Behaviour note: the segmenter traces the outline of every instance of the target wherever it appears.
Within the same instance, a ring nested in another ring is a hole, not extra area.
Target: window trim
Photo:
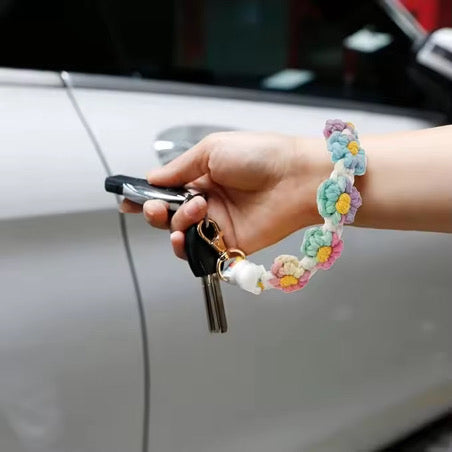
[[[232,87],[196,84],[182,82],[166,81],[119,76],[89,74],[70,72],[61,72],[62,76],[66,84],[70,84],[73,88],[106,90],[143,93],[150,93],[226,99],[233,99],[260,102],[286,104],[304,106],[345,109],[346,110],[363,110],[377,113],[411,117],[428,120],[438,125],[446,124],[446,115],[439,112],[389,105],[376,104],[351,100],[303,95],[290,93],[263,91]]]
[[[58,72],[52,71],[44,71],[28,69],[21,69],[0,67],[0,85],[16,85],[52,87],[63,87],[64,85]]]
[[[5,68],[0,67],[0,85],[54,87],[62,88],[66,86],[83,89],[104,90],[143,93],[149,93],[242,100],[257,102],[274,103],[325,108],[335,108],[347,110],[363,110],[377,113],[411,117],[428,120],[438,125],[446,124],[446,115],[438,112],[386,105],[368,103],[343,99],[329,98],[288,93],[263,91],[249,89],[178,82],[135,78],[123,76],[116,76],[70,72],[60,72]]]

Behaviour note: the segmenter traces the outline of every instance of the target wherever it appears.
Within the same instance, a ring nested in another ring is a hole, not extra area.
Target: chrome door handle
[[[203,138],[211,133],[223,131],[229,131],[233,129],[220,126],[208,125],[184,125],[172,127],[161,132],[157,135],[152,147],[154,151],[157,155],[161,164],[164,165],[178,156],[190,148]]]

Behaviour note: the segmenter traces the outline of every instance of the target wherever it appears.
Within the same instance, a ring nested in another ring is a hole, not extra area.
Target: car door
[[[0,226],[0,451],[11,452],[141,451],[143,437],[143,418],[145,410],[144,369],[140,326],[136,294],[122,237],[115,198],[103,195],[103,180],[106,173],[91,141],[57,73],[6,69],[0,70],[0,189],[2,193]]]
[[[209,335],[200,281],[191,276],[187,263],[173,257],[167,232],[150,228],[140,216],[127,216],[127,229],[141,287],[148,326],[150,371],[150,398],[149,449],[157,452],[251,451],[335,451],[369,450],[440,414],[452,403],[450,333],[450,264],[452,245],[448,234],[373,230],[347,227],[345,254],[333,272],[321,275],[302,291],[291,296],[273,291],[257,297],[222,284],[230,331],[224,335]],[[272,102],[271,97],[243,91],[118,78],[74,75],[70,78],[75,98],[113,172],[143,177],[146,171],[160,164],[152,142],[175,127],[189,143],[192,130],[239,129],[319,136],[326,118],[342,117],[359,125],[361,135],[422,128],[434,125],[428,120],[391,113],[374,112],[366,106],[347,109]],[[253,256],[253,261],[270,265],[272,256],[297,252],[302,235],[302,231]]]

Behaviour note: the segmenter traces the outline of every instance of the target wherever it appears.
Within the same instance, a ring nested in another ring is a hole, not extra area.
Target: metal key
[[[220,283],[220,278],[217,271],[219,258],[221,254],[222,245],[222,239],[218,232],[218,228],[215,223],[209,220],[207,226],[204,221],[192,226],[186,231],[185,244],[185,249],[190,267],[194,275],[202,278],[208,324],[210,332],[215,333],[225,333],[227,330],[227,323]],[[212,242],[216,243],[219,241],[219,247],[212,246]]]

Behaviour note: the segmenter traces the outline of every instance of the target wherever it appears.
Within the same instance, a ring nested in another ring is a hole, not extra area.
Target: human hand
[[[207,194],[207,201],[201,197],[196,197],[179,208],[170,221],[166,204],[161,201],[147,201],[142,208],[126,199],[120,209],[126,213],[144,212],[145,219],[154,227],[172,229],[171,240],[175,254],[184,259],[184,231],[207,215],[217,222],[224,233],[224,240],[228,247],[241,248],[247,255],[275,243],[291,233],[305,226],[320,222],[316,206],[316,190],[320,182],[327,177],[331,166],[326,152],[320,150],[315,141],[273,133],[222,132],[207,136],[191,149],[163,167],[151,171],[147,176],[149,183],[161,186],[190,186]]]

